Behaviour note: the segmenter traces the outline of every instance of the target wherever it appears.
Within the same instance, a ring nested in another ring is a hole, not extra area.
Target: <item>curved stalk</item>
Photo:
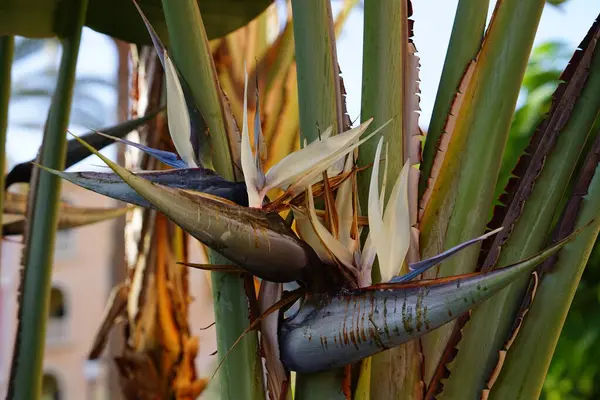
[[[124,136],[154,118],[160,111],[155,111],[143,117],[123,122],[115,126],[99,129],[100,132],[119,138]],[[25,162],[15,165],[8,174],[4,183],[5,189],[15,183],[30,182],[33,167],[32,163],[36,160],[32,159]],[[75,140],[69,140],[67,143],[67,152],[65,164],[65,169],[70,167],[89,156],[89,152]],[[82,135],[82,138],[96,149],[100,150],[109,145],[114,143],[114,140],[97,134],[95,130]]]
[[[33,182],[36,193],[33,197],[32,216],[29,220],[27,244],[24,254],[24,262],[25,268],[21,284],[22,299],[19,306],[17,336],[13,358],[8,398],[23,399],[38,399],[41,392],[44,348],[51,284],[51,276],[61,183],[59,177],[45,171],[40,171],[38,182]],[[88,0],[79,0],[72,3],[67,33],[61,40],[63,49],[56,90],[52,100],[45,131],[40,159],[42,164],[50,168],[63,169],[65,162],[66,132],[68,125],[75,79],[75,74],[82,29],[88,4]]]

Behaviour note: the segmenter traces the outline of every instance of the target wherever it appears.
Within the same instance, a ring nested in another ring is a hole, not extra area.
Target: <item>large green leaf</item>
[[[329,2],[321,1],[291,0],[294,23],[293,27],[294,31],[295,53],[297,64],[297,76],[301,141],[313,142],[319,138],[321,133],[331,126],[335,135],[344,129],[341,117],[338,113],[341,107],[336,94],[339,89],[339,73],[335,51],[335,39],[333,35],[331,8]],[[344,372],[340,370],[308,375],[298,374],[296,385],[296,399],[345,399],[342,388]]]
[[[560,202],[567,189],[569,180],[600,108],[600,76],[597,72],[600,65],[600,53],[595,45],[600,35],[600,24],[595,24],[580,45],[561,77],[564,83],[557,88],[549,117],[539,125],[524,156],[522,156],[513,173],[515,177],[503,201],[507,207],[497,207],[490,227],[496,227],[499,223],[505,229],[492,240],[483,263],[483,270],[491,269],[495,264],[511,263],[535,253],[543,247],[554,216],[560,213]],[[462,331],[463,340],[458,344],[458,352],[449,378],[444,385],[444,394],[452,398],[467,396],[476,394],[485,386],[498,361],[498,351],[508,339],[529,280],[525,278],[517,281],[508,289],[474,312],[469,323]],[[471,369],[470,365],[480,365],[476,372]],[[477,347],[477,352],[469,351]]]
[[[73,16],[72,12],[74,4],[74,0],[3,0],[0,4],[0,35],[15,35],[39,38],[58,36],[63,36],[66,28]],[[140,18],[132,0],[92,0],[89,5],[85,25],[97,31],[127,41],[142,44],[151,44],[143,22]],[[209,39],[220,37],[246,24],[264,10],[273,0],[198,0]],[[140,6],[162,39],[167,42],[167,28],[160,0],[145,0],[140,2]]]
[[[504,147],[528,58],[544,4],[541,0],[522,1],[516,0],[504,0],[497,4],[481,49],[470,77],[467,81],[461,96],[462,105],[451,111],[452,116],[448,119],[447,130],[442,136],[442,141],[432,170],[438,176],[430,180],[422,202],[424,206],[423,216],[420,222],[422,257],[429,257],[447,248],[481,234],[487,223]],[[430,381],[454,324],[450,324],[423,337],[423,349],[425,356],[425,379]],[[479,251],[475,245],[443,264],[439,270],[441,277],[475,271]],[[458,105],[456,100],[453,109]]]
[[[576,184],[573,195],[569,201],[555,230],[554,238],[557,239],[594,217],[593,229],[588,230],[569,245],[556,257],[545,262],[540,269],[541,281],[535,293],[535,300],[529,311],[514,343],[510,348],[498,379],[491,393],[491,399],[526,399],[539,397],[552,356],[570,306],[582,274],[600,231],[600,137],[599,135],[587,157]]]
[[[361,119],[373,118],[379,123],[391,119],[390,125],[379,134],[385,137],[386,153],[394,156],[386,158],[387,172],[387,187],[392,188],[411,153],[409,138],[418,131],[417,118],[418,60],[414,52],[410,28],[412,7],[410,2],[375,0],[366,0],[364,7],[364,32]],[[378,353],[360,372],[368,375],[368,368],[371,368],[370,398],[374,400],[393,398],[412,399],[420,397],[422,376],[420,365],[419,342],[410,342],[386,352]],[[368,204],[369,186],[375,181],[371,177],[371,170],[366,170],[357,174],[359,201],[365,212]],[[373,162],[378,141],[374,140],[363,145],[358,153],[358,165],[365,166]],[[373,268],[373,282],[378,282],[382,274],[376,264]],[[391,189],[385,193],[386,202],[390,202]]]
[[[489,4],[489,1],[481,0],[460,0],[458,4],[455,19],[437,94],[423,152],[423,159],[421,165],[421,179],[419,183],[419,194],[422,195],[427,185],[439,141],[445,127],[446,120],[454,98],[464,74],[470,62],[474,60],[481,46]]]

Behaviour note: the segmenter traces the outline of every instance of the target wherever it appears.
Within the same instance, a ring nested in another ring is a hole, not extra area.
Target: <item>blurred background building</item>
[[[117,343],[112,345],[99,361],[93,362],[87,360],[110,291],[122,273],[123,266],[122,237],[122,220],[112,220],[76,229],[59,231],[56,239],[52,281],[51,300],[47,326],[43,386],[43,400],[105,400],[118,398],[118,381],[107,371],[111,366],[111,358],[120,348]],[[2,245],[2,276],[0,296],[0,388],[6,388],[11,363],[12,341],[15,329],[16,301],[19,279],[19,268],[22,245],[20,237],[13,236],[6,239]],[[202,306],[210,303],[211,299],[205,273],[196,270],[190,272],[191,293],[197,298],[191,308],[191,315],[198,316],[192,321],[194,331],[201,336],[201,350],[198,365],[206,375],[216,345],[209,330],[200,330],[212,323],[212,310]],[[74,205],[90,207],[114,207],[116,202],[66,182],[62,187],[62,199]],[[0,398],[5,395],[0,390]]]
[[[106,374],[101,364],[88,364],[86,357],[103,311],[108,293],[112,285],[110,271],[113,255],[115,221],[110,221],[72,230],[63,230],[58,233],[55,246],[55,258],[53,269],[50,310],[47,323],[43,386],[45,399],[92,399],[91,391],[107,391]],[[2,379],[6,378],[10,368],[12,345],[11,341],[15,326],[16,297],[19,279],[19,264],[22,246],[16,242],[21,237],[9,237],[2,245],[2,325],[0,347]],[[104,207],[111,205],[105,199],[71,184],[63,184],[63,199],[77,205]]]

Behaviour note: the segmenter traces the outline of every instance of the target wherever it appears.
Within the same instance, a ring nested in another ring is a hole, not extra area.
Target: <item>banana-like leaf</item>
[[[568,312],[580,282],[584,269],[597,266],[589,259],[600,230],[600,136],[597,136],[582,166],[571,196],[553,233],[553,241],[565,236],[575,228],[579,227],[591,218],[595,218],[592,228],[582,234],[559,254],[547,260],[540,268],[540,283],[530,297],[536,300],[528,304],[524,301],[523,307],[527,317],[520,313],[519,318],[523,323],[515,320],[514,329],[506,343],[499,352],[498,363],[486,386],[486,390],[482,390],[482,399],[488,394],[490,399],[529,398],[539,398],[551,360]]]
[[[484,41],[472,70],[468,69],[463,81],[467,86],[456,99],[455,104],[461,104],[448,120],[432,170],[437,170],[437,178],[432,174],[426,191],[421,201],[425,206],[419,225],[422,256],[427,257],[440,253],[443,248],[451,247],[481,234],[485,229],[493,199],[497,174],[523,76],[544,2],[540,0],[525,1],[504,0],[497,3]],[[453,323],[422,338],[425,368],[424,381],[430,380],[445,348]],[[478,252],[475,246],[446,261],[444,265],[429,274],[441,271],[441,276],[449,276],[474,271],[477,263]],[[513,34],[518,30],[518,38]]]
[[[162,110],[158,110],[143,117],[127,121],[111,127],[100,129],[106,134],[117,138],[121,138],[154,118]],[[34,158],[32,160],[18,164],[9,172],[5,179],[5,189],[15,183],[30,182]],[[67,154],[65,164],[65,168],[69,168],[78,162],[88,157],[90,154],[80,143],[75,140],[69,140],[67,143]],[[96,149],[100,150],[113,143],[113,139],[97,135],[93,130],[81,136],[84,140]]]
[[[311,289],[320,290],[331,284],[336,276],[327,273],[333,271],[322,264],[314,251],[304,242],[300,240],[277,213],[243,207],[218,200],[211,196],[156,184],[119,166],[76,137],[80,142],[104,161],[123,180],[157,209],[187,232],[206,245],[261,279],[278,282],[305,281]],[[64,172],[50,171],[64,178]]]
[[[115,218],[124,215],[129,209],[129,207],[96,208],[92,207],[78,207],[69,205],[65,203],[61,203],[59,207],[58,225],[58,229],[69,229],[87,225]],[[3,236],[14,235],[19,235],[24,233],[25,225],[25,217],[27,205],[27,195],[15,193],[8,193],[4,205]]]
[[[581,231],[577,232],[535,256],[516,264],[487,273],[475,273],[405,284],[382,284],[335,295],[329,294],[312,295],[306,300],[297,314],[283,321],[280,327],[280,348],[282,361],[289,370],[305,373],[311,373],[344,366],[419,337],[471,310],[518,278],[531,273],[542,262],[555,254]]]
[[[143,171],[135,174],[146,180],[166,187],[196,191],[223,198],[242,206],[247,206],[248,203],[245,184],[227,181],[211,170],[202,168],[189,168],[163,171]],[[56,174],[68,181],[92,191],[122,201],[144,207],[153,207],[151,203],[130,186],[116,173],[90,172],[64,172],[51,170]]]
[[[543,248],[554,219],[560,214],[563,199],[568,190],[568,183],[578,162],[600,107],[600,53],[597,43],[600,38],[600,23],[595,22],[574,54],[561,76],[562,83],[556,89],[548,117],[540,123],[513,172],[505,194],[500,199],[501,206],[496,207],[488,228],[504,227],[502,234],[483,242],[480,263],[484,271],[497,265],[506,265],[536,252]],[[443,370],[445,365],[451,365],[449,378],[443,380],[443,396],[471,398],[477,396],[495,369],[498,362],[498,353],[510,337],[530,280],[526,277],[472,313],[468,324],[455,330],[449,340],[450,345],[444,352],[446,356],[438,366],[438,370]],[[471,365],[480,365],[478,369],[472,371]]]
[[[19,0],[4,0],[0,6],[0,35],[16,35],[39,38],[44,37],[62,36],[69,25],[69,21],[72,16],[71,3],[58,0],[31,0],[26,2]],[[139,18],[132,0],[90,0],[85,25],[97,31],[130,42],[141,44],[150,44],[143,22]],[[271,4],[272,0],[241,1],[237,0],[198,0],[208,39],[220,37],[246,24]],[[167,43],[168,36],[166,24],[160,0],[145,0],[140,2],[141,6],[159,35]]]

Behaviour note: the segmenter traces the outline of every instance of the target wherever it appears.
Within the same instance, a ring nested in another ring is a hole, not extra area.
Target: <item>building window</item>
[[[56,287],[52,287],[51,291],[50,302],[50,306],[49,317],[52,319],[62,319],[66,317],[66,309],[65,300],[63,292],[60,288]]]
[[[59,400],[63,399],[61,390],[58,379],[54,374],[50,373],[45,373],[43,376],[42,389],[42,393],[41,400]]]
[[[56,286],[53,286],[51,290],[50,301],[50,307],[46,332],[46,340],[48,345],[64,344],[67,340],[68,328],[68,308],[65,294],[63,289]]]

